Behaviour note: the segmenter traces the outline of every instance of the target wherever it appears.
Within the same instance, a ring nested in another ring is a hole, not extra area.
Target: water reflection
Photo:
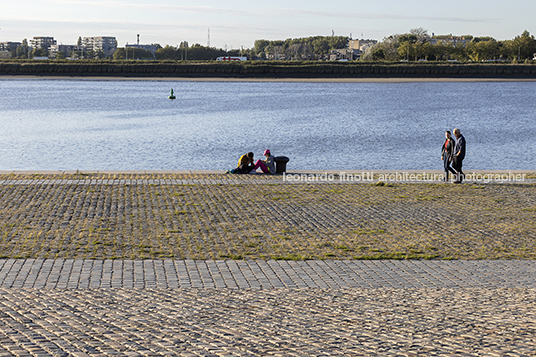
[[[534,156],[536,82],[422,83],[279,83],[52,80],[2,80],[0,84],[0,138],[3,144],[0,150],[0,169],[225,169],[233,167],[241,154],[251,150],[259,157],[266,147],[276,155],[290,156],[289,169],[441,169],[440,150],[444,131],[460,127],[468,142],[468,154],[463,166],[475,169],[534,169],[536,162]],[[175,89],[176,101],[167,100],[170,87]]]

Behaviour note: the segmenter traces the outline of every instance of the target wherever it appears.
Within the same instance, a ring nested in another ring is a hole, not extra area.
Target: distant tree
[[[419,28],[415,28],[410,30],[410,34],[416,36],[418,40],[421,40],[429,38],[429,36],[426,29],[425,29],[421,27]]]
[[[468,55],[471,60],[479,62],[481,61],[490,60],[498,58],[499,50],[498,44],[496,40],[490,37],[481,38],[475,38],[467,45],[467,49]]]
[[[398,36],[398,40],[399,44],[406,43],[413,44],[417,42],[418,41],[418,37],[416,35],[412,34],[403,34]]]
[[[403,59],[404,60],[410,60],[414,58],[415,54],[414,45],[409,41],[404,41],[399,44],[397,52],[398,52],[399,58]]]
[[[239,56],[239,49],[226,51],[222,49],[218,49],[213,47],[208,47],[197,43],[188,48],[188,60],[214,60],[220,56]]]
[[[77,41],[77,46],[80,47],[81,47],[83,43],[82,40],[81,36],[80,35]]]
[[[47,49],[43,48],[34,48],[32,51],[31,56],[32,58],[37,57],[46,57],[47,55]]]
[[[127,57],[127,50],[128,52],[128,59],[149,60],[155,59],[154,58],[154,57],[150,51],[145,50],[137,48],[133,48],[129,47],[127,49],[123,48],[118,48],[114,53],[112,57],[113,60],[125,60]]]
[[[176,60],[180,59],[179,51],[176,47],[172,47],[172,46],[167,45],[164,47],[158,48],[155,53],[155,55],[156,59],[161,60],[167,59],[168,60]]]
[[[535,37],[525,30],[521,35],[517,36],[508,44],[510,56],[509,57],[513,59],[523,60],[528,59],[532,59],[535,52],[536,54],[536,41]]]
[[[373,49],[371,54],[372,56],[372,60],[375,61],[385,60],[385,56],[384,49],[381,47],[377,47]]]
[[[327,54],[333,49],[339,49],[346,48],[348,45],[349,38],[342,36],[312,36],[314,37],[298,38],[288,38],[285,40],[259,40],[255,41],[253,49],[257,57],[268,58],[280,57],[281,56],[291,59],[307,59],[315,55],[317,56]]]
[[[62,51],[58,51],[55,56],[55,59],[58,60],[64,60],[66,57],[64,52]]]
[[[465,43],[462,42],[454,44],[450,44],[447,49],[448,51],[449,59],[453,59],[455,60],[462,61],[467,60],[468,55],[467,46]]]
[[[417,28],[415,29],[411,29],[409,33],[400,35],[398,37],[399,47],[397,51],[401,59],[413,60],[414,58],[415,61],[420,58],[426,58],[432,55],[432,49],[426,44],[429,43],[430,37],[425,29],[421,28]]]
[[[254,50],[256,54],[258,54],[265,51],[265,48],[271,43],[269,42],[271,41],[262,39],[260,40],[256,40],[254,43]]]
[[[378,60],[380,53],[383,53],[383,60],[390,61],[396,61],[399,57],[397,52],[399,47],[398,38],[399,35],[392,35],[385,38],[381,41],[367,48],[360,58],[361,61],[369,61]],[[374,52],[376,54],[373,56]]]
[[[16,57],[19,58],[28,58],[28,56],[29,48],[27,39],[23,39],[21,46],[17,47],[16,52]]]
[[[492,37],[488,36],[480,36],[482,37],[477,37],[473,38],[471,42],[477,43],[479,42],[496,41],[496,39]]]
[[[95,51],[93,58],[96,59],[104,59],[106,56],[103,50],[99,49],[100,50]]]

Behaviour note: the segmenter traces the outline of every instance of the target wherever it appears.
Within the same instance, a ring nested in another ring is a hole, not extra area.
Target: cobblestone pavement
[[[244,289],[14,289],[0,288],[0,356],[106,356],[111,355],[134,356],[169,355],[194,356],[416,356],[445,355],[468,356],[536,356],[536,291],[532,289],[273,289],[266,290]]]
[[[170,355],[193,356],[376,356],[452,355],[461,356],[536,356],[536,216],[536,192],[534,183],[449,185],[395,183],[378,186],[367,183],[287,183],[276,177],[181,174],[85,174],[53,175],[39,174],[0,175],[0,282],[0,356],[131,356]],[[525,260],[443,260],[439,258],[521,258]]]
[[[146,260],[142,261],[100,260],[0,259],[0,356],[101,356],[114,355],[137,356],[164,355],[200,356],[327,356],[331,355],[372,356],[458,355],[463,356],[536,356],[536,261],[522,261],[240,261]]]
[[[450,261],[407,261],[391,260],[357,261],[318,260],[298,261],[228,260],[224,261],[164,260],[124,260],[5,259],[0,261],[0,288],[74,289],[97,288],[163,288],[268,289],[281,288],[292,289],[401,288],[405,289],[430,288],[536,288],[536,260]]]
[[[265,260],[348,259],[536,259],[536,187],[535,183],[515,184],[474,184],[461,185],[418,183],[414,184],[396,183],[376,184],[349,182],[337,183],[327,182],[293,183],[283,182],[280,176],[203,174],[122,174],[0,175],[0,258],[129,259],[261,259]]]

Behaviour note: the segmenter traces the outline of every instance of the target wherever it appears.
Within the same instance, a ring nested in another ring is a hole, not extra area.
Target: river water
[[[234,167],[241,154],[252,150],[259,159],[267,147],[275,154],[289,157],[288,169],[394,170],[423,169],[442,169],[440,150],[445,131],[459,127],[467,140],[466,169],[536,169],[536,82],[424,82],[402,83],[299,83],[277,82],[178,82],[160,81],[8,79],[0,81],[0,170],[23,169],[126,170],[225,169]],[[174,89],[177,100],[167,100],[170,88]]]

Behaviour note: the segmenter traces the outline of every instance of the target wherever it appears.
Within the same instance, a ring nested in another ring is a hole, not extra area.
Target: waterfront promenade
[[[434,182],[345,181],[333,171],[333,180],[300,181],[259,175],[238,176],[203,172],[17,172],[0,174],[0,356],[117,355],[256,356],[312,356],[335,355],[368,356],[458,355],[531,356],[536,355],[536,227],[536,174],[527,171],[523,183],[470,182],[459,186]]]

